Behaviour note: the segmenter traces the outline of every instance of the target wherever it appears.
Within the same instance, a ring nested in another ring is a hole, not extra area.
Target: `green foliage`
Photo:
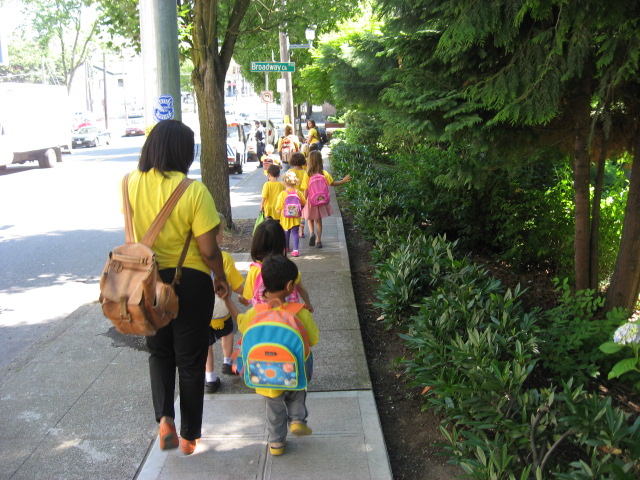
[[[32,40],[31,36],[22,31],[15,31],[8,43],[8,54],[11,61],[5,65],[0,65],[0,77],[2,77],[2,81],[14,82],[37,83],[43,82],[43,66],[45,67],[46,75],[49,83],[56,84],[64,84],[64,75],[59,60],[54,58],[43,59],[42,51],[39,45]]]
[[[545,334],[540,347],[540,356],[542,364],[556,376],[560,378],[567,378],[571,376],[582,379],[599,375],[599,366],[604,362],[604,355],[598,350],[598,346],[606,340],[613,326],[619,324],[619,315],[612,313],[604,320],[595,317],[596,312],[604,305],[604,299],[591,290],[572,293],[566,278],[561,282],[555,279],[556,289],[559,294],[558,306],[541,314],[540,325]]]
[[[618,248],[622,234],[622,229],[629,188],[629,182],[624,170],[618,165],[608,162],[605,168],[605,182],[601,207],[599,246],[599,278],[604,280],[608,279],[614,270],[618,252]]]
[[[33,34],[41,49],[49,55],[58,59],[65,85],[70,89],[75,73],[88,57],[99,28],[100,21],[92,15],[89,8],[93,2],[87,0],[24,0],[23,5],[23,12],[28,22],[28,28]]]
[[[634,386],[636,390],[640,391],[640,379],[638,373],[640,373],[640,327],[637,322],[638,317],[635,314],[630,320],[617,328],[613,336],[613,341],[603,343],[599,348],[603,353],[611,355],[620,353],[632,356],[626,356],[617,362],[611,369],[608,375],[608,379],[617,378],[623,375],[631,374],[633,378],[638,379]],[[624,315],[625,311],[621,311],[619,316]]]
[[[425,235],[419,230],[414,230],[407,238],[405,233],[396,234],[394,245],[397,247],[384,260],[379,266],[375,273],[376,279],[380,282],[376,294],[378,301],[373,304],[380,309],[386,325],[390,328],[396,326],[405,327],[411,314],[411,308],[416,299],[420,299],[438,285],[438,281],[457,267],[458,261],[454,259],[455,243],[451,244],[442,237],[431,238]],[[404,238],[400,245],[396,245],[399,238]]]
[[[521,304],[525,292],[519,286],[508,291],[482,267],[456,255],[462,240],[476,239],[490,227],[501,234],[495,244],[520,237],[524,249],[533,245],[533,238],[543,246],[545,234],[554,241],[567,233],[555,218],[571,218],[570,177],[568,168],[548,169],[535,165],[513,172],[492,168],[483,158],[450,148],[425,148],[391,154],[350,141],[348,129],[345,138],[332,147],[332,166],[340,176],[350,172],[354,178],[340,191],[362,232],[374,245],[372,256],[376,263],[376,304],[386,325],[398,327],[410,353],[404,361],[411,384],[424,392],[424,409],[431,408],[443,417],[441,428],[448,456],[465,470],[465,478],[487,479],[596,478],[629,478],[640,473],[640,419],[612,406],[611,398],[589,393],[571,377],[584,377],[620,359],[613,354],[609,359],[596,348],[621,321],[620,311],[611,312],[604,321],[594,317],[603,300],[588,291],[572,297],[566,280],[559,288],[561,295],[559,306],[549,311],[526,312]],[[453,244],[432,232],[444,227],[463,233]],[[528,208],[509,207],[495,210],[500,204],[494,196],[512,203],[525,203]],[[480,232],[460,228],[464,221],[478,227]],[[500,223],[515,223],[501,230]],[[545,388],[531,388],[543,382]],[[484,215],[482,221],[472,216]]]

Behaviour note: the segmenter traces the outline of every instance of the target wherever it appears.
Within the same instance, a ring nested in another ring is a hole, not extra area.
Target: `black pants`
[[[208,328],[212,316],[214,303],[213,285],[211,276],[195,269],[183,268],[180,283],[176,289],[179,300],[179,315],[166,326],[158,331],[155,336],[147,337],[147,345],[150,351],[149,363],[152,395],[156,419],[158,423],[163,416],[175,418],[174,402],[176,367],[179,377],[180,410],[181,416],[180,436],[187,440],[194,440],[201,437],[201,432],[205,375],[205,365],[208,347]],[[159,272],[164,282],[171,282],[176,269],[167,269]]]

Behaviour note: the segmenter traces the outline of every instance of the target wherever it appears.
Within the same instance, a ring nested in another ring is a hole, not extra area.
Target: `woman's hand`
[[[222,299],[226,299],[229,295],[231,290],[226,278],[219,279],[214,273],[214,280],[213,278],[214,288],[214,292]]]

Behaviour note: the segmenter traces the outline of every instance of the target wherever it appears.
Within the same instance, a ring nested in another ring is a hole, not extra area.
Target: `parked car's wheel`
[[[241,164],[236,164],[234,169],[236,174],[241,174],[243,173],[243,169]]]
[[[38,161],[41,168],[53,168],[57,162],[57,158],[55,150],[50,148],[46,150]]]

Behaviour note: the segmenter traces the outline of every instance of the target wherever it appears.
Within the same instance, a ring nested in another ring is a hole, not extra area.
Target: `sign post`
[[[281,73],[282,72],[295,72],[295,62],[251,62],[250,71],[253,72],[265,72],[265,91],[269,92],[268,74],[271,72]],[[266,101],[262,98],[266,105],[266,118],[265,133],[267,144],[269,139],[269,101]]]

